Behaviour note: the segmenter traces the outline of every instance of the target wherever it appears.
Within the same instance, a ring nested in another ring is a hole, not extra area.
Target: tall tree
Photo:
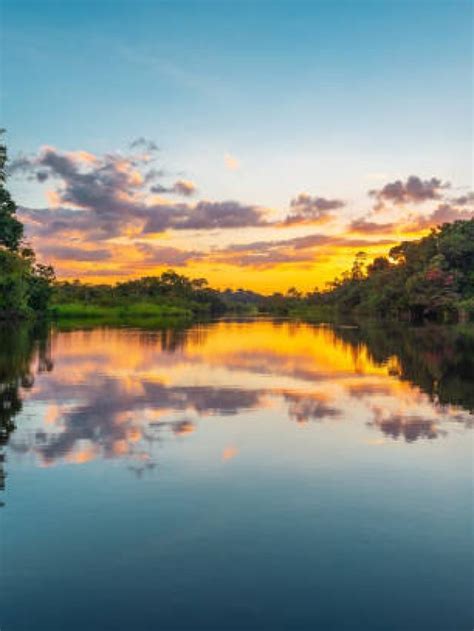
[[[23,226],[16,216],[17,207],[5,186],[6,176],[6,172],[7,152],[5,144],[0,140],[0,245],[12,251],[17,251],[21,243],[23,236]],[[4,134],[4,130],[0,130],[0,134]]]

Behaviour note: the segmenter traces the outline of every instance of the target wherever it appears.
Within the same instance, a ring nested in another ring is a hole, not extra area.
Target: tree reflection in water
[[[151,447],[166,434],[179,438],[192,434],[198,427],[197,421],[204,416],[233,416],[270,406],[298,425],[314,422],[351,420],[355,405],[368,425],[391,439],[415,440],[436,438],[444,434],[443,420],[457,421],[469,427],[474,409],[474,330],[470,327],[427,326],[415,328],[398,325],[358,323],[354,326],[316,327],[300,323],[261,321],[243,323],[221,322],[184,329],[148,330],[95,329],[60,332],[26,325],[0,328],[0,487],[4,487],[4,461],[7,442],[15,452],[33,452],[44,466],[61,461],[80,463],[97,458],[128,458],[130,468],[138,474],[154,466]],[[40,403],[48,409],[43,423],[33,432],[17,432],[14,440],[10,440],[26,397],[31,405]],[[51,339],[59,368],[52,374],[53,367]],[[395,407],[404,397],[404,409]]]
[[[34,326],[26,325],[16,326],[10,325],[0,327],[0,490],[4,490],[6,477],[5,468],[5,449],[11,435],[16,428],[15,417],[22,411],[22,395],[33,388],[35,380],[35,372],[50,372],[53,368],[50,351],[48,326],[44,325]]]
[[[378,323],[367,324],[363,322],[353,328],[339,327],[334,329],[336,336],[353,346],[364,345],[375,363],[380,364],[386,363],[391,357],[396,357],[399,365],[398,378],[417,386],[435,402],[442,404],[459,406],[474,413],[474,390],[472,386],[474,379],[474,325],[453,326],[428,325],[416,327],[409,327],[398,324],[387,325]]]

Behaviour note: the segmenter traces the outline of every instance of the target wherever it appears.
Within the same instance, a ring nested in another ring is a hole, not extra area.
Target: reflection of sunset
[[[368,356],[366,347],[355,348],[338,340],[330,328],[288,323],[278,323],[267,321],[255,321],[250,328],[246,324],[232,323],[221,323],[212,328],[212,335],[205,339],[203,344],[189,344],[187,352],[191,357],[199,356],[212,365],[224,363],[235,368],[272,372],[276,362],[283,374],[298,376],[306,372],[309,377],[313,372],[315,377],[330,371],[331,376],[342,373],[375,374],[387,374],[387,367],[375,365]]]
[[[232,459],[236,457],[239,452],[239,450],[234,446],[229,446],[225,448],[224,449],[222,453],[222,459],[223,461],[227,461]]]
[[[197,326],[187,331],[157,331],[98,329],[54,334],[51,348],[55,367],[52,373],[39,375],[32,390],[24,393],[29,404],[41,403],[43,411],[35,433],[17,434],[18,449],[34,451],[43,465],[49,466],[58,462],[81,464],[101,458],[123,458],[135,463],[154,462],[158,444],[193,435],[206,419],[231,417],[237,421],[251,412],[251,418],[287,419],[306,432],[317,423],[337,423],[362,420],[369,432],[378,431],[393,439],[403,438],[407,441],[435,438],[444,435],[443,422],[465,420],[457,408],[435,405],[420,388],[401,378],[403,368],[397,357],[389,355],[381,362],[376,362],[366,344],[349,341],[356,330],[261,320],[243,322],[219,322]],[[231,443],[221,448],[222,461],[233,459],[239,450]]]
[[[82,464],[88,462],[96,457],[96,453],[93,448],[89,447],[72,453],[66,456],[66,461],[70,463],[77,464]]]

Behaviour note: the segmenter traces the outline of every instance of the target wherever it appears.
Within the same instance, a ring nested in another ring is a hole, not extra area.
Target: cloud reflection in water
[[[221,322],[177,332],[99,329],[87,331],[54,332],[49,358],[39,363],[35,381],[22,378],[19,385],[24,402],[24,418],[10,441],[10,448],[16,453],[33,453],[44,467],[59,463],[83,464],[99,458],[126,458],[137,471],[151,466],[157,458],[156,445],[172,439],[190,439],[204,418],[211,416],[223,421],[266,413],[272,418],[287,419],[301,426],[311,422],[363,422],[370,432],[378,430],[391,439],[409,442],[437,438],[445,434],[448,420],[470,425],[470,414],[463,409],[440,403],[403,375],[403,357],[389,354],[383,361],[375,361],[369,345],[344,338],[345,330],[268,321],[242,323]],[[232,445],[224,450],[222,461],[237,455],[238,446]]]

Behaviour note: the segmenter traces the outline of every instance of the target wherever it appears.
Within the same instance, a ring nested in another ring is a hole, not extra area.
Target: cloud
[[[396,224],[392,223],[379,223],[368,221],[364,218],[360,218],[352,221],[349,226],[350,231],[354,233],[369,234],[378,234],[389,233],[396,228]]]
[[[176,193],[186,196],[192,196],[196,191],[196,185],[192,181],[186,180],[179,180],[175,182],[174,187],[173,187]]]
[[[193,195],[196,193],[197,189],[196,185],[191,181],[185,180],[177,180],[173,185],[169,187],[159,184],[154,185],[150,188],[150,192],[158,194],[162,194],[164,193],[171,194],[175,194],[182,195],[188,197]]]
[[[103,249],[85,249],[78,247],[72,247],[49,244],[41,246],[41,252],[43,256],[49,257],[62,260],[64,259],[72,261],[87,261],[92,262],[109,260],[112,258],[112,254],[109,250]]]
[[[243,205],[238,202],[230,200],[221,202],[201,201],[193,205],[183,204],[161,204],[148,208],[148,217],[143,229],[144,234],[163,232],[168,229],[178,230],[205,230],[264,226],[269,225],[264,216],[264,209],[250,205]]]
[[[22,175],[27,181],[36,181],[43,184],[48,178],[50,173],[46,170],[36,169],[34,163],[30,157],[26,156],[20,156],[9,162],[7,166],[7,172],[8,176]]]
[[[147,139],[143,136],[135,139],[129,145],[130,149],[141,149],[150,152],[157,152],[159,149],[157,145],[154,141]]]
[[[394,439],[404,438],[406,442],[413,442],[421,438],[426,439],[434,439],[443,433],[438,427],[436,419],[423,418],[416,415],[407,415],[395,413],[389,413],[386,417],[380,409],[374,408],[374,420],[368,424],[379,428],[384,434]]]
[[[371,398],[375,395],[389,396],[391,394],[391,390],[389,384],[381,383],[377,383],[363,382],[357,384],[349,385],[347,390],[351,397],[358,399]]]
[[[368,216],[355,219],[348,225],[349,235],[314,234],[288,239],[262,240],[215,247],[206,252],[195,249],[184,250],[177,247],[142,243],[151,237],[168,231],[176,233],[186,231],[235,231],[246,228],[278,229],[325,223],[334,220],[347,203],[337,197],[331,198],[301,193],[291,199],[286,218],[275,220],[265,207],[234,200],[189,199],[198,191],[195,182],[182,178],[172,181],[156,161],[157,145],[142,136],[133,141],[126,152],[96,155],[83,150],[66,152],[46,145],[37,154],[18,157],[10,166],[11,173],[45,184],[49,208],[19,208],[19,215],[26,227],[26,234],[38,251],[62,264],[61,274],[68,274],[66,262],[114,261],[100,270],[83,265],[81,275],[128,275],[126,267],[132,260],[135,273],[159,266],[185,266],[195,260],[261,269],[294,264],[301,268],[311,268],[316,261],[327,261],[336,249],[365,248],[394,244],[393,239],[386,238],[397,226],[393,223],[376,223]],[[411,175],[405,182],[396,181],[370,192],[380,206],[389,201],[396,205],[440,198],[443,189],[449,186],[438,179],[423,180]],[[427,216],[408,215],[409,229],[416,230],[456,219],[469,218],[473,193],[468,193],[451,202],[441,203]],[[229,168],[235,168],[239,161],[227,154]]]
[[[334,418],[342,416],[342,411],[328,404],[326,397],[322,395],[314,394],[310,395],[294,393],[288,393],[284,394],[285,400],[289,403],[288,412],[289,418],[299,423],[305,423],[311,420],[320,421],[329,418]]]
[[[463,209],[463,210],[457,208],[448,203],[442,203],[432,212],[428,215],[423,216],[419,216],[406,226],[406,229],[411,230],[421,230],[439,226],[445,223],[450,223],[459,220],[468,220],[474,217],[474,210]]]
[[[22,159],[18,166],[13,165],[15,171],[39,175],[43,181],[47,179],[57,182],[57,189],[48,193],[55,197],[55,204],[63,207],[62,211],[54,210],[54,218],[45,218],[45,223],[57,228],[59,219],[61,227],[84,231],[97,239],[119,235],[123,228],[131,222],[139,220],[141,215],[146,214],[146,209],[143,199],[144,176],[136,165],[143,167],[149,160],[144,157],[114,155],[108,154],[98,157],[82,152],[62,153],[51,147],[44,147],[37,156]],[[61,221],[67,217],[71,224],[65,227]],[[36,215],[36,221],[41,221],[41,215]],[[75,214],[64,212],[73,209]]]
[[[453,199],[452,202],[457,205],[463,206],[468,205],[474,205],[474,192],[470,192],[458,197]]]
[[[239,251],[251,248],[264,249],[268,247],[274,247],[289,246],[299,250],[312,248],[319,246],[331,245],[353,247],[362,247],[370,245],[387,245],[392,243],[392,240],[379,240],[375,242],[363,239],[354,239],[336,235],[328,235],[320,233],[315,233],[309,235],[282,240],[255,242],[249,245],[245,244],[239,244],[228,247],[230,250]]]
[[[202,201],[192,204],[158,200],[149,196],[148,183],[162,176],[163,171],[149,167],[149,156],[111,154],[95,156],[86,152],[61,152],[51,147],[44,147],[38,155],[22,158],[13,165],[13,172],[47,179],[56,183],[56,188],[48,193],[48,198],[54,201],[53,208],[39,210],[33,209],[23,209],[22,214],[31,231],[31,236],[53,236],[57,239],[66,234],[79,233],[85,238],[97,241],[110,239],[121,235],[131,228],[135,234],[159,233],[168,230],[200,230],[264,226],[270,223],[264,218],[265,210],[254,205],[245,205],[233,200],[221,201]],[[171,193],[189,197],[196,192],[196,185],[191,181],[180,179],[170,186],[156,182],[151,188],[151,193]],[[140,138],[132,143],[134,147],[141,146],[149,141]]]
[[[240,169],[240,163],[238,159],[230,154],[225,154],[224,157],[224,163],[227,169],[231,171],[236,171]]]
[[[324,249],[331,248],[335,247],[362,248],[377,245],[393,245],[394,241],[390,239],[380,239],[376,241],[371,241],[364,239],[356,239],[316,233],[310,235],[283,240],[259,241],[246,244],[234,244],[222,249],[215,250],[208,255],[208,259],[239,266],[249,266],[259,268],[269,268],[284,263],[295,263],[311,265],[315,263]]]
[[[50,465],[59,460],[75,459],[79,447],[86,441],[90,443],[94,454],[108,458],[137,456],[143,448],[140,441],[150,442],[153,438],[153,430],[169,429],[174,435],[179,436],[192,433],[197,427],[191,420],[185,419],[166,421],[148,419],[150,410],[158,417],[163,413],[185,413],[191,410],[199,416],[212,415],[226,416],[235,415],[245,409],[260,408],[262,395],[260,391],[228,387],[198,386],[168,386],[152,381],[140,380],[140,387],[136,389],[128,387],[125,379],[103,375],[90,382],[86,392],[70,381],[52,377],[47,386],[54,392],[55,398],[61,406],[61,419],[60,430],[32,435],[33,449],[40,457],[44,464]],[[36,393],[37,397],[45,396],[48,392]],[[17,444],[17,450],[22,449],[21,445]]]
[[[328,199],[315,196],[311,196],[305,193],[301,193],[294,199],[290,202],[290,212],[284,222],[285,225],[302,223],[324,223],[331,220],[334,217],[331,211],[343,208],[346,204],[342,201],[337,199]]]
[[[224,448],[222,452],[221,459],[222,461],[226,461],[230,460],[234,458],[238,455],[239,451],[238,447],[233,446],[229,446]]]
[[[178,230],[191,229],[233,228],[268,225],[264,218],[264,210],[254,205],[243,205],[235,201],[212,202],[202,201],[196,204],[187,215],[177,222],[173,227]]]
[[[146,243],[140,243],[135,246],[144,257],[143,263],[146,265],[157,265],[180,266],[185,266],[190,260],[197,260],[203,257],[203,253],[196,251],[187,251],[172,247],[157,246]]]
[[[440,199],[442,190],[449,187],[449,183],[443,183],[440,179],[433,177],[428,180],[422,180],[419,176],[410,175],[405,182],[398,180],[387,184],[382,188],[369,191],[369,195],[376,198],[378,203],[375,209],[381,209],[385,201],[397,205],[412,203],[418,204],[430,200]]]
[[[174,421],[169,424],[173,432],[177,436],[183,436],[188,435],[196,431],[196,425],[192,421],[185,419],[178,421]]]

